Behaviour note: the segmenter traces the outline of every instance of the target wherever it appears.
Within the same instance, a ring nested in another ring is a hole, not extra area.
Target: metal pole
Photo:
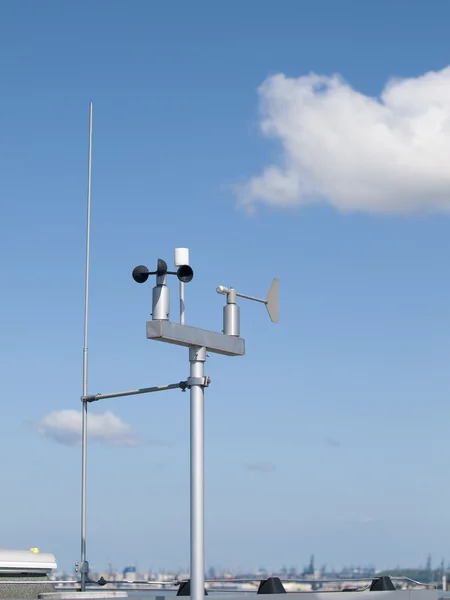
[[[83,356],[83,398],[85,399],[87,395],[88,381],[88,327],[89,305],[89,276],[90,254],[90,229],[91,207],[91,186],[92,164],[92,125],[93,105],[91,101],[89,108],[89,138],[88,161],[87,213],[86,246],[85,287],[84,337]],[[82,408],[82,465],[81,498],[81,563],[80,567],[81,585],[81,591],[85,591],[86,587],[87,574],[86,555],[86,494],[87,472],[87,402],[83,399]]]
[[[204,376],[204,364],[206,360],[206,347],[189,347],[190,375],[193,382],[190,388],[190,521],[191,537],[190,556],[191,588],[190,592],[192,600],[204,600],[204,466],[204,387],[199,383]]]
[[[185,312],[184,291],[184,282],[180,281],[179,284],[180,304],[180,324],[185,324]]]

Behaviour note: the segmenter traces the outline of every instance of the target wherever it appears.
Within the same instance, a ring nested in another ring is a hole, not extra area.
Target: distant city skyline
[[[221,578],[228,575],[234,576],[247,574],[254,575],[276,575],[290,577],[313,577],[329,575],[351,576],[352,572],[356,576],[372,577],[383,571],[420,571],[424,573],[438,573],[450,571],[450,561],[446,562],[444,558],[434,562],[430,553],[424,557],[424,561],[420,564],[414,565],[392,565],[386,569],[380,569],[374,564],[347,564],[337,569],[328,565],[323,561],[318,560],[314,555],[310,555],[309,561],[303,566],[293,564],[276,566],[272,565],[267,566],[261,565],[257,568],[247,569],[241,569],[231,566],[226,567],[207,566],[205,570],[205,577],[213,579],[217,577]],[[156,567],[142,564],[138,561],[119,566],[111,563],[102,566],[96,565],[92,571],[104,573],[108,572],[115,575],[128,573],[143,573],[147,574],[164,573],[177,576],[189,573],[189,565],[174,567],[169,565]],[[72,570],[76,572],[75,565]]]
[[[213,589],[217,584],[223,587],[235,582],[242,591],[251,591],[252,586],[258,586],[259,582],[270,577],[280,578],[287,591],[303,591],[314,590],[331,591],[351,587],[350,581],[359,582],[373,581],[382,576],[388,576],[401,590],[410,587],[423,587],[431,584],[447,591],[447,581],[450,574],[450,565],[446,566],[443,558],[438,566],[434,566],[431,555],[428,555],[424,565],[415,567],[407,566],[381,570],[372,565],[349,565],[338,571],[328,569],[324,564],[319,567],[315,564],[315,558],[313,554],[308,564],[302,568],[294,567],[267,568],[263,567],[256,570],[238,571],[231,569],[218,570],[211,566],[205,573],[205,583]],[[178,583],[190,578],[189,568],[179,569],[144,569],[132,564],[122,568],[115,568],[110,564],[107,569],[92,570],[91,575],[94,581],[98,579],[121,585],[141,585],[147,582],[157,584],[158,589],[163,589],[167,586],[176,587]],[[66,581],[71,576],[60,571],[52,574],[52,579]],[[73,573],[76,579],[78,573]]]

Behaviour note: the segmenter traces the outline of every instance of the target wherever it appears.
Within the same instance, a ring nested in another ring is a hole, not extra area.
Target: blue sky
[[[216,285],[231,285],[249,294],[264,296],[274,275],[281,279],[280,324],[272,325],[262,307],[241,301],[242,333],[248,343],[246,358],[211,357],[205,368],[212,381],[206,399],[206,565],[236,567],[302,566],[314,552],[320,564],[374,563],[380,567],[423,563],[429,551],[437,562],[445,555],[450,524],[447,493],[450,332],[448,182],[444,163],[450,164],[448,122],[449,4],[442,2],[275,2],[259,1],[217,3],[27,2],[3,2],[0,14],[0,137],[2,377],[2,546],[54,552],[61,566],[69,568],[79,557],[80,447],[55,441],[55,430],[42,427],[51,412],[80,409],[88,104],[94,102],[90,364],[90,393],[175,382],[188,376],[187,351],[146,341],[145,324],[151,309],[151,285],[137,286],[130,277],[133,266],[163,258],[171,265],[174,246],[189,246],[195,277],[186,289],[186,323],[220,331],[223,298],[215,293]],[[189,560],[189,395],[169,391],[160,395],[108,401],[90,408],[94,416],[111,410],[144,444],[132,447],[92,440],[89,451],[88,558],[94,568],[138,562],[140,567],[185,567]],[[396,87],[379,115],[378,98],[392,78],[406,78],[413,87]],[[322,77],[320,90],[303,103],[312,72]],[[271,136],[262,133],[260,107],[267,101]],[[263,175],[271,164],[286,169],[275,183]],[[176,317],[177,288],[172,285],[172,318]],[[382,137],[386,122],[390,136],[389,149]],[[329,76],[341,75],[333,93]],[[437,79],[416,79],[435,70]]]

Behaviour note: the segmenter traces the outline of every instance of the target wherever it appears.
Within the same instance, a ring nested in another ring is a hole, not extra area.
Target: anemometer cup
[[[193,278],[194,272],[193,274],[193,269],[188,265],[183,265],[178,268],[178,269],[176,274],[180,282],[185,283],[186,283],[190,282]]]
[[[143,265],[139,265],[134,268],[132,274],[134,281],[138,283],[142,283],[146,282],[150,274],[147,267]]]
[[[176,272],[170,272],[165,261],[158,258],[156,271],[150,272],[146,266],[142,265],[137,266],[133,269],[132,276],[135,282],[140,283],[145,283],[150,275],[155,275],[158,277],[163,277],[167,275],[176,275],[180,282],[187,283],[193,279],[193,269],[188,265],[181,265]]]
[[[143,283],[147,281],[149,275],[155,275],[158,277],[164,277],[167,273],[168,268],[166,263],[163,259],[158,259],[156,271],[150,272],[146,266],[142,265],[137,266],[133,269],[132,276],[134,280],[138,283]]]

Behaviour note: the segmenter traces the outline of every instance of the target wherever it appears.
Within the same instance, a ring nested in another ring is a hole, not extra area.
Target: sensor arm
[[[218,286],[216,290],[218,294],[227,295],[227,304],[236,304],[236,297],[240,297],[265,304],[270,318],[274,323],[278,323],[278,306],[279,284],[279,279],[274,279],[268,292],[265,299],[258,298],[237,292],[234,288],[228,288],[224,286]]]
[[[258,302],[262,303],[267,305],[267,300],[262,299],[247,295],[236,292],[236,296],[244,298]]]
[[[102,394],[88,395],[80,399],[84,402],[93,402],[104,399],[121,397],[156,392],[174,389],[180,389],[183,391],[185,391],[189,385],[189,381],[183,381],[173,384],[143,388],[135,390],[126,391],[107,394]]]

